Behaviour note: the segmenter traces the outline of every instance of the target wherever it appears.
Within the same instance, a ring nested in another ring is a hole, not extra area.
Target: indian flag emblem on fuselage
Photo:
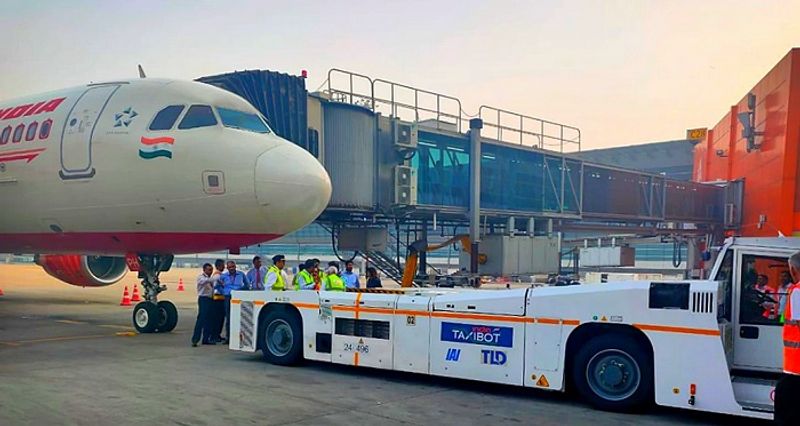
[[[139,149],[139,156],[144,159],[151,159],[161,157],[172,158],[172,147],[174,143],[174,138],[168,137],[159,137],[151,138],[141,137],[141,145]]]

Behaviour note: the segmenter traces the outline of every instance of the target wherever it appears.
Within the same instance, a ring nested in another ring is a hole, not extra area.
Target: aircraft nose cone
[[[322,165],[309,153],[293,143],[287,142],[280,146],[270,150],[259,156],[255,171],[255,189],[257,200],[266,211],[268,220],[284,234],[301,228],[316,219],[328,204],[332,190],[330,179]]]

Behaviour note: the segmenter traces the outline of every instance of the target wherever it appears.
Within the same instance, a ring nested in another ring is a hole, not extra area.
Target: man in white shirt
[[[288,276],[285,271],[285,255],[275,255],[272,259],[273,265],[268,270],[266,275],[265,288],[274,291],[282,291],[287,290],[287,283],[289,283]]]

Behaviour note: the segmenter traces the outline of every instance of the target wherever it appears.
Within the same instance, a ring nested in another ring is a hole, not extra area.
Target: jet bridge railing
[[[483,120],[484,130],[483,136],[492,137],[498,141],[554,151],[563,152],[571,146],[578,152],[581,148],[581,133],[579,128],[534,117],[486,105],[479,106],[478,117]]]
[[[327,84],[327,92],[334,101],[349,103],[366,107],[374,112],[378,112],[408,121],[422,123],[432,121],[428,127],[433,127],[439,130],[447,130],[461,132],[463,123],[462,104],[458,98],[448,95],[382,79],[372,79],[365,75],[341,69],[334,68],[328,71]]]

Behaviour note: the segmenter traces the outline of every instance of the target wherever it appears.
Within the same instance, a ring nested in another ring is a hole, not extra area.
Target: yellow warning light
[[[536,386],[540,387],[549,388],[549,383],[545,376],[546,375],[541,375],[539,379],[536,383]]]

